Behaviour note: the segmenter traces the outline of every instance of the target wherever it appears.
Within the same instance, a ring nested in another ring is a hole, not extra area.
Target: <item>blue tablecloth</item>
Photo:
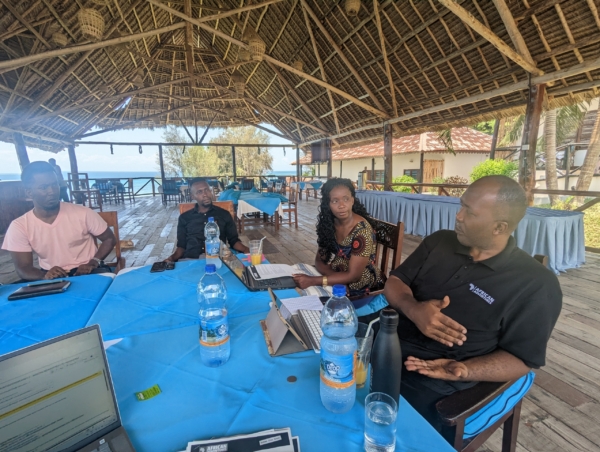
[[[111,277],[99,275],[89,275],[63,279],[71,281],[70,287],[63,293],[18,300],[10,302],[6,298],[24,284],[15,284],[0,286],[0,354],[4,354],[74,330],[84,327],[102,297],[112,281]]]
[[[266,317],[270,299],[267,292],[250,292],[223,266],[219,271],[227,283],[231,338],[231,359],[225,366],[215,369],[204,367],[199,360],[196,285],[202,273],[203,261],[179,262],[174,271],[150,274],[148,266],[117,277],[98,306],[89,323],[100,323],[105,339],[125,338],[107,351],[123,421],[138,451],[182,450],[188,441],[279,427],[291,427],[293,435],[299,435],[302,449],[308,451],[360,451],[363,446],[364,402],[367,390],[359,390],[354,408],[346,414],[338,415],[329,412],[322,406],[319,396],[319,356],[311,351],[275,358],[268,355],[259,321]],[[398,421],[398,450],[421,451],[452,451],[451,447],[402,399]],[[156,385],[160,386],[162,393],[146,402],[138,402],[133,393]],[[277,291],[281,298],[297,296],[296,290]],[[297,376],[296,383],[288,383],[287,376]]]
[[[310,181],[298,182],[297,184],[301,190],[308,189],[306,188],[311,189],[311,188],[317,190],[321,188],[323,184],[323,182],[318,180],[312,180]]]
[[[585,262],[585,253],[583,219],[583,213],[530,207],[513,234],[519,247],[531,255],[540,254],[548,256],[549,266],[555,273],[578,267]],[[403,221],[406,233],[424,237],[440,229],[454,229],[456,215],[460,208],[460,200],[455,197],[358,190],[356,195],[373,217],[392,223]]]
[[[288,198],[278,193],[264,193],[248,191],[243,191],[240,195],[238,199],[230,198],[237,207],[239,200],[243,200],[260,211],[269,215],[274,215],[275,211],[278,209],[281,202],[288,202]],[[220,195],[218,200],[224,200],[225,198]]]

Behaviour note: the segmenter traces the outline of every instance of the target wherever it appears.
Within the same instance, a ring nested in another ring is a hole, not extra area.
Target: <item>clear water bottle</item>
[[[214,217],[209,217],[204,229],[205,239],[206,264],[214,264],[217,269],[221,267],[221,262],[219,258],[220,240],[220,232],[218,224],[214,221]]]
[[[356,389],[355,377],[357,350],[357,343],[355,336],[358,326],[358,321],[353,305],[346,296],[345,286],[336,284],[333,288],[333,295],[327,302],[323,308],[320,323],[323,334],[321,341],[320,390],[321,401],[328,410],[335,413],[343,413],[349,411],[355,403]]]
[[[205,273],[198,284],[197,297],[200,308],[199,312],[200,324],[199,331],[200,353],[203,364],[210,367],[217,367],[226,363],[230,356],[230,340],[226,301],[227,296],[225,282],[217,273],[214,264],[206,264]]]

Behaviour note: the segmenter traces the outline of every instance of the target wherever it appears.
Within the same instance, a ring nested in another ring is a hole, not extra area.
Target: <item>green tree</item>
[[[220,159],[216,149],[212,147],[197,146],[193,145],[185,146],[177,146],[173,145],[163,147],[163,157],[165,173],[170,176],[188,177],[203,176],[215,176],[220,174]],[[174,143],[182,143],[187,140],[180,129],[171,126],[166,129],[163,135],[163,139],[167,142]]]
[[[495,122],[495,120],[490,120],[488,121],[484,121],[477,124],[471,127],[472,128],[486,134],[490,135],[494,134],[493,133]]]
[[[234,127],[225,129],[220,135],[212,139],[210,143],[253,144],[257,144],[257,147],[236,147],[236,167],[238,176],[255,175],[260,175],[272,170],[272,165],[273,159],[267,148],[260,148],[260,144],[268,144],[270,141],[269,136],[264,132],[252,126],[246,126],[244,127]],[[218,147],[217,153],[219,158],[219,169],[221,174],[232,173],[232,158],[231,147]]]
[[[518,163],[513,161],[508,161],[499,159],[497,160],[492,160],[488,159],[480,163],[474,167],[470,175],[471,183],[485,176],[494,175],[504,175],[513,178],[517,176],[518,172]]]
[[[392,182],[395,183],[417,183],[418,181],[414,178],[410,176],[406,175],[404,175],[393,178]],[[412,191],[411,187],[405,186],[394,186],[396,187],[392,187],[393,191],[400,192],[409,193],[413,192]]]

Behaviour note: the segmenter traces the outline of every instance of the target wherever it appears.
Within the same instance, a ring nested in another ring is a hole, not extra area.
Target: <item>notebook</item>
[[[135,451],[122,425],[99,327],[95,325],[4,355],[0,357],[0,450],[19,452],[36,450],[54,452],[131,452]]]
[[[263,280],[257,279],[258,274],[254,266],[246,267],[240,260],[235,253],[232,253],[226,257],[222,257],[222,261],[250,291],[264,291],[270,288],[277,290],[282,289],[295,288],[295,283],[292,277],[285,277]]]

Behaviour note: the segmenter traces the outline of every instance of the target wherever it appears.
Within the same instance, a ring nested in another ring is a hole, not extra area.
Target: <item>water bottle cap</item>
[[[380,323],[382,326],[397,327],[399,320],[399,316],[397,312],[393,309],[389,308],[384,308],[380,313]]]
[[[342,297],[346,295],[346,287],[343,285],[338,284],[333,286],[333,296],[340,297]]]
[[[210,274],[214,273],[216,272],[216,268],[215,264],[206,264],[205,269],[205,273]]]
[[[214,217],[209,217],[208,220],[210,222],[214,222]]]

